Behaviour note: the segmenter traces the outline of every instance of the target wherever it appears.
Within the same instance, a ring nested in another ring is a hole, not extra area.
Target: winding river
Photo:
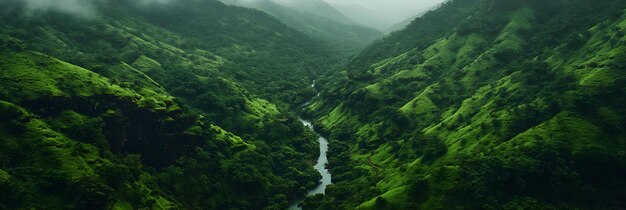
[[[315,131],[313,126],[311,122],[298,117],[298,120],[306,127],[312,131],[315,132],[318,138],[320,155],[319,156],[316,164],[314,167],[322,176],[322,178],[319,185],[315,188],[306,193],[306,197],[311,196],[318,194],[325,194],[326,186],[332,184],[331,175],[328,169],[326,169],[326,165],[328,164],[327,153],[329,147],[329,143],[327,139]],[[299,204],[303,201],[301,200],[291,204],[288,208],[288,210],[301,210]],[[310,86],[315,88],[315,82]],[[308,102],[303,105],[304,106],[308,105],[311,102]]]

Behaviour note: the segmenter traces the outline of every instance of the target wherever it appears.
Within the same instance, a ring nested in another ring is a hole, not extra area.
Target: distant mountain
[[[326,7],[324,2],[320,3],[310,3],[326,9],[315,12],[302,10],[296,8],[295,4],[289,2],[289,6],[282,5],[287,1],[259,0],[225,0],[226,3],[262,10],[274,16],[282,21],[286,24],[308,35],[321,40],[328,44],[329,48],[340,51],[343,55],[351,55],[360,50],[375,40],[385,36],[382,32],[364,26],[360,26],[341,15],[336,15],[337,11],[332,8]],[[322,14],[322,11],[327,14],[331,14],[330,16]],[[299,7],[305,5],[300,3]],[[307,7],[307,10],[313,9]]]
[[[430,8],[423,11],[419,12],[415,15],[401,22],[395,24],[385,30],[384,32],[391,32],[401,30],[405,28],[415,19],[420,17],[424,15],[428,12],[432,10],[434,10],[442,5],[443,3]]]
[[[401,22],[395,24],[385,30],[387,32],[392,32],[401,30],[407,27],[414,19],[419,17],[426,13],[427,12],[422,12],[424,13],[421,13],[405,20]]]
[[[335,9],[339,11],[347,17],[361,25],[369,27],[385,32],[390,26],[394,24],[394,21],[390,20],[386,17],[378,12],[355,4],[347,5],[333,4],[329,4],[335,8]]]
[[[385,32],[392,32],[404,29],[405,28],[415,19],[422,16],[428,12],[429,11],[423,11],[416,15],[401,22],[393,25],[385,30]]]
[[[347,17],[341,12],[337,10],[326,2],[322,0],[272,0],[274,2],[284,6],[314,14],[323,17],[342,23],[346,24],[355,25],[356,23],[355,21]]]

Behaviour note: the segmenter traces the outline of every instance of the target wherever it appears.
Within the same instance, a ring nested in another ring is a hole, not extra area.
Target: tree
[[[378,196],[375,201],[375,207],[378,209],[383,209],[387,207],[388,203],[388,201],[384,198],[382,196]]]
[[[424,145],[422,151],[422,157],[425,162],[427,162],[439,157],[443,155],[447,152],[447,146],[440,140],[436,138],[432,137],[427,137],[422,141],[424,141]]]
[[[113,189],[105,184],[104,182],[97,177],[93,176],[85,176],[79,178],[75,180],[70,181],[70,185],[72,186],[75,198],[74,203],[78,209],[105,209],[109,206],[112,196]]]

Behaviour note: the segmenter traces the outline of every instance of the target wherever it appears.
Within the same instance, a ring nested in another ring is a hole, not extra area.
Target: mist
[[[358,23],[383,31],[387,28],[395,24],[402,22],[439,4],[446,0],[323,0],[349,18]],[[24,2],[27,10],[33,13],[44,11],[52,11],[68,13],[83,17],[93,17],[98,15],[95,3],[100,2],[106,2],[112,0],[17,0]],[[271,0],[282,4],[297,7],[306,7],[301,9],[305,11],[314,9],[307,5],[308,1],[315,2],[315,0]],[[132,4],[139,6],[144,6],[150,4],[167,4],[177,0],[131,0]],[[259,1],[257,0],[246,0],[249,1]]]
[[[36,13],[36,12],[49,11],[63,12],[84,17],[92,17],[96,14],[94,6],[93,1],[77,0],[22,0],[25,2],[26,8],[28,11]]]
[[[436,6],[447,0],[324,0],[327,2],[342,11],[348,17],[362,24],[378,29],[382,31],[386,31],[394,25],[408,20]]]
[[[335,9],[349,19],[361,25],[376,29],[382,32],[390,32],[390,28],[397,27],[397,24],[406,24],[411,22],[409,20],[430,9],[432,9],[446,0],[221,0],[223,1],[242,5],[246,5],[246,3],[262,1],[271,1],[286,6],[315,14],[332,19],[338,19],[328,15],[329,9],[323,6],[325,4]]]
[[[96,8],[96,3],[105,3],[110,0],[19,0],[25,3],[25,8],[28,12],[35,13],[49,11],[61,12],[82,17],[89,18],[95,17],[99,15]],[[176,0],[133,0],[132,3],[137,6],[143,6],[151,4],[167,4]]]
[[[374,11],[379,15],[388,20],[392,22],[399,22],[403,21],[437,5],[445,1],[446,0],[324,0],[327,2],[332,4],[348,6],[358,6]]]

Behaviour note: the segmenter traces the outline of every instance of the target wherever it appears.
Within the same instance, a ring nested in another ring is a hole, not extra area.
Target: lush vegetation
[[[0,5],[0,209],[284,209],[318,184],[319,176],[312,166],[318,155],[316,135],[301,125],[293,110],[317,93],[310,84],[315,78],[322,93],[301,110],[330,141],[329,160],[333,182],[324,194],[306,198],[303,209],[622,209],[626,207],[626,108],[626,73],[626,2],[619,0],[453,0],[413,21],[408,27],[374,43],[344,65],[347,52],[362,47],[378,33],[310,14],[267,5],[266,11],[283,20],[253,9],[225,5],[216,0],[137,1],[115,0],[85,0],[90,7],[80,10],[27,8],[24,0],[1,0]],[[342,39],[328,35],[329,30],[341,32]],[[327,27],[317,34],[316,27]]]
[[[350,21],[342,15],[338,17],[339,11],[334,10],[329,4],[325,7],[308,5],[304,1],[299,3],[306,4],[297,6],[305,7],[309,10],[316,11],[315,13],[301,10],[302,8],[294,8],[279,4],[270,0],[250,1],[242,0],[224,0],[227,2],[248,7],[260,9],[278,18],[286,24],[312,37],[322,40],[328,44],[327,48],[345,56],[351,56],[364,48],[375,40],[383,37],[383,33],[376,30],[357,25],[356,23]],[[310,0],[314,5],[327,3],[321,1],[316,1]]]
[[[253,10],[228,6],[216,1],[185,1],[180,4],[141,4],[129,1],[93,1],[93,14],[85,16],[54,10],[28,11],[21,0],[0,2],[0,186],[0,209],[168,209],[172,208],[193,209],[200,208],[219,209],[283,209],[315,185],[320,176],[312,167],[317,156],[317,138],[300,124],[291,109],[316,93],[309,85],[314,78],[337,65],[341,57],[323,48],[324,44],[288,27],[269,15]]]
[[[620,1],[453,0],[415,20],[404,31],[399,31],[372,45],[349,63],[345,69],[319,81],[323,88],[322,95],[307,108],[308,115],[319,118],[317,125],[330,136],[331,154],[329,158],[334,185],[328,188],[327,195],[309,198],[305,203],[306,209],[618,209],[626,207],[626,183],[623,178],[626,173],[626,110],[623,106],[626,80],[624,69],[626,38],[626,2]]]

